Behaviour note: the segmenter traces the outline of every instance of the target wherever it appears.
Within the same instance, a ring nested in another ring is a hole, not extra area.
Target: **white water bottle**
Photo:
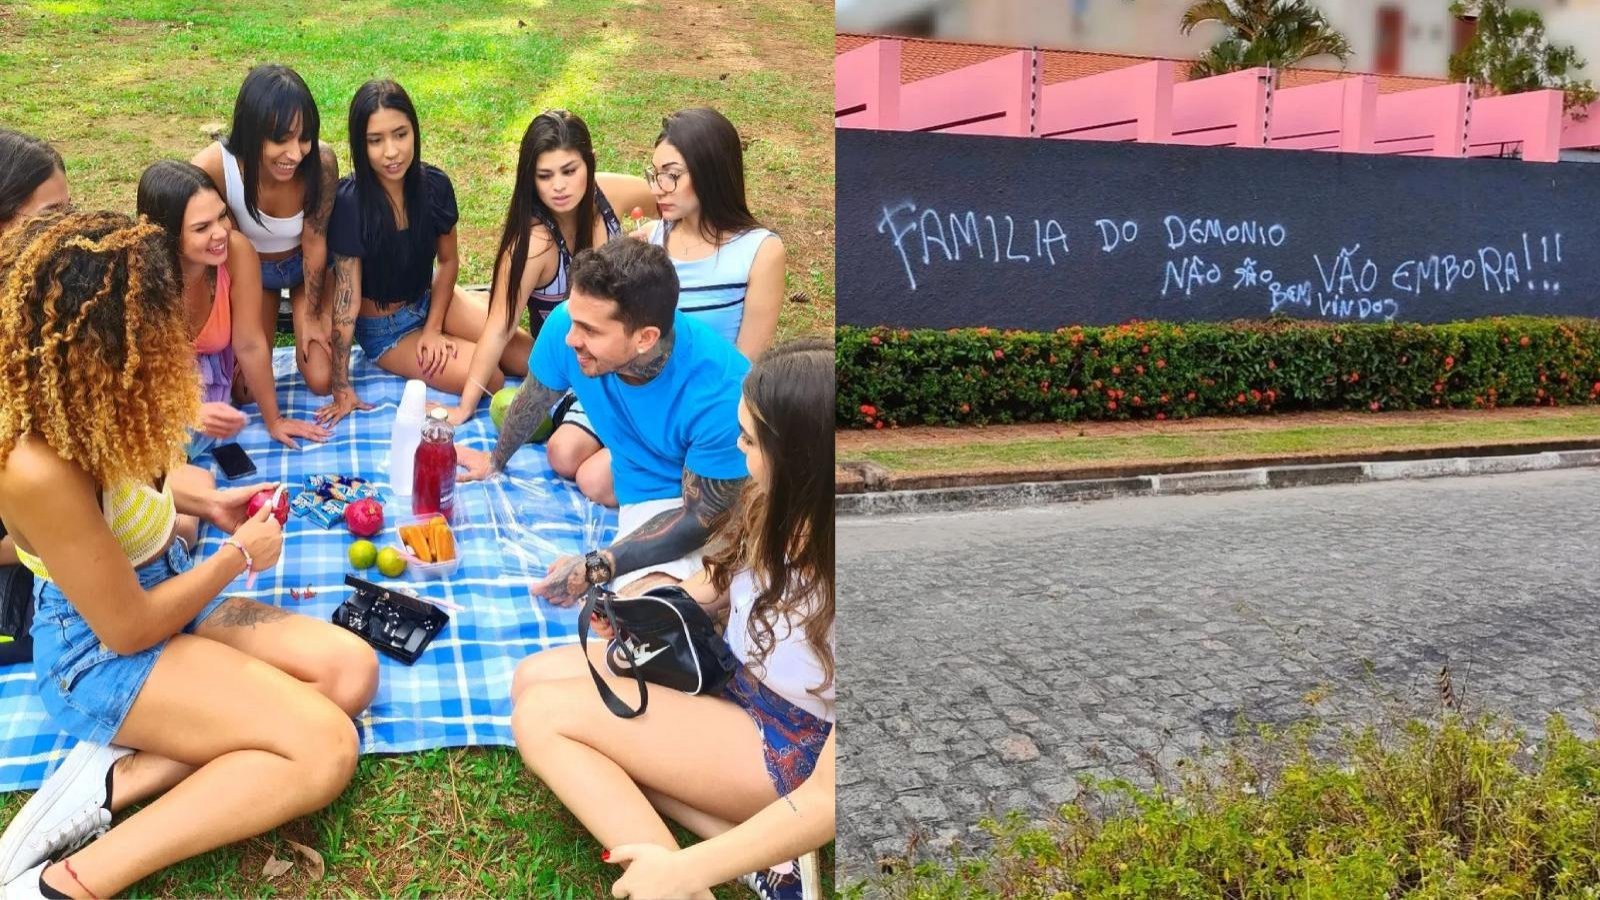
[[[415,454],[421,439],[421,433],[425,419],[426,385],[422,380],[413,379],[407,381],[392,429],[389,464],[389,480],[391,488],[397,496],[409,496],[413,489],[413,473]]]

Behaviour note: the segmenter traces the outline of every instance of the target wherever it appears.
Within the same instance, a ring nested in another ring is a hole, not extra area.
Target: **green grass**
[[[747,183],[753,212],[783,235],[789,251],[788,294],[806,293],[806,302],[785,303],[779,336],[820,332],[833,326],[833,156],[831,116],[832,7],[814,2],[711,0],[677,4],[639,0],[422,0],[296,5],[190,0],[139,0],[117,4],[83,1],[0,5],[0,123],[55,141],[67,161],[72,192],[79,205],[132,211],[138,176],[156,158],[188,158],[228,121],[239,82],[252,65],[273,60],[291,65],[305,77],[319,103],[323,138],[336,148],[342,172],[350,171],[345,119],[353,91],[368,78],[390,75],[405,85],[420,110],[424,157],[450,173],[458,191],[463,283],[486,283],[514,174],[518,141],[532,115],[559,105],[581,114],[591,126],[601,170],[641,174],[664,114],[691,105],[714,105],[731,118],[747,142]]]
[[[807,296],[783,306],[779,337],[830,331],[833,326],[833,153],[831,115],[832,6],[810,0],[527,0],[517,3],[488,0],[343,0],[335,4],[242,3],[218,0],[0,3],[0,124],[52,140],[66,158],[70,188],[78,206],[133,211],[136,183],[145,166],[160,158],[189,158],[227,123],[238,86],[249,67],[270,60],[294,66],[318,100],[324,136],[349,172],[345,122],[349,99],[363,80],[388,75],[404,84],[419,108],[425,158],[449,172],[458,192],[463,283],[486,282],[514,174],[517,144],[531,116],[550,106],[566,106],[589,122],[602,170],[641,173],[664,115],[680,107],[711,104],[730,116],[747,142],[747,184],[754,213],[783,236],[789,252],[788,292]],[[589,897],[607,895],[616,870],[598,861],[600,848],[508,749],[464,749],[365,759],[351,788],[330,808],[258,838],[182,863],[135,887],[132,894],[209,896],[402,895]],[[274,882],[260,873],[271,854],[291,859],[285,837],[317,848],[328,862],[327,880],[311,885],[299,867]],[[0,796],[0,820],[9,820],[23,797]]]
[[[525,770],[515,751],[505,748],[465,748],[363,758],[353,783],[332,806],[261,836],[190,859],[149,878],[127,891],[126,896],[304,896],[393,897],[456,896],[588,898],[606,895],[619,870],[599,860],[600,847],[550,792]],[[317,849],[327,866],[325,879],[314,883],[286,839]],[[262,875],[263,865],[273,856],[298,863],[293,870],[273,880]],[[9,821],[24,799],[22,794],[0,795],[0,821]],[[725,898],[751,896],[741,887],[722,887],[716,893]],[[694,838],[679,830],[680,843]],[[831,871],[831,856],[825,858],[825,871]]]
[[[894,472],[945,472],[1177,460],[1374,451],[1399,448],[1459,445],[1486,442],[1564,438],[1592,438],[1600,433],[1600,411],[1582,410],[1558,417],[1531,410],[1525,417],[1500,417],[1478,421],[1455,418],[1433,422],[1349,424],[1261,429],[1213,430],[1171,429],[1155,433],[1120,436],[1095,436],[901,449],[840,452],[840,461],[872,461]]]
[[[982,823],[996,841],[989,853],[901,861],[891,873],[845,887],[844,896],[915,900],[1070,898],[1140,900],[1235,898],[1295,900],[1509,898],[1595,898],[1600,889],[1600,742],[1578,737],[1556,716],[1538,741],[1493,721],[1447,713],[1432,721],[1415,721],[1345,736],[1337,754],[1312,752],[1315,724],[1226,746],[1216,758],[1169,773],[1157,772],[1158,788],[1140,791],[1124,781],[1093,781],[1050,822],[1034,824],[1017,815]]]

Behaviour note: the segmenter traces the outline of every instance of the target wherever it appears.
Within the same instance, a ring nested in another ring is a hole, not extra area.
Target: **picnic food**
[[[372,542],[364,539],[353,542],[348,551],[349,561],[355,569],[366,569],[375,564],[378,556],[378,550]]]
[[[247,514],[252,517],[257,514],[260,509],[271,501],[276,494],[277,502],[273,514],[281,526],[286,525],[289,512],[289,501],[287,496],[272,488],[259,490],[251,496],[247,504]]]
[[[406,571],[406,561],[399,551],[392,547],[384,547],[377,554],[376,561],[379,571],[386,577],[397,577]]]
[[[490,409],[491,419],[497,430],[503,427],[503,423],[507,412],[512,401],[515,398],[518,388],[506,387],[496,392],[492,397]]]
[[[426,521],[417,524],[400,526],[399,533],[402,541],[419,562],[427,564],[447,562],[455,559],[456,551],[452,533],[448,524],[442,516],[437,515]]]
[[[362,537],[369,537],[377,535],[383,529],[384,519],[382,503],[373,498],[363,498],[349,504],[344,511],[344,521],[350,533]]]

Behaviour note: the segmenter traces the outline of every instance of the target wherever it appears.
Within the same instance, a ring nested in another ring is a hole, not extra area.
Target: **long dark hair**
[[[188,162],[172,160],[161,160],[147,167],[138,184],[136,207],[137,214],[163,229],[174,272],[181,272],[180,244],[185,214],[190,200],[201,191],[216,191],[214,183],[202,169]]]
[[[407,271],[423,253],[432,258],[433,248],[428,231],[420,220],[429,209],[422,159],[422,140],[417,112],[407,92],[393,79],[373,79],[358,88],[350,104],[348,126],[352,171],[361,208],[363,244],[370,256],[392,262],[399,271]],[[403,195],[408,227],[404,241],[399,232],[398,220],[366,152],[366,130],[370,117],[381,109],[393,109],[405,115],[411,125],[413,140],[413,159],[403,176]]]
[[[824,667],[825,679],[810,692],[817,694],[833,682],[834,662],[830,641],[835,612],[833,459],[834,441],[830,428],[834,418],[835,352],[832,343],[821,339],[803,339],[774,347],[756,361],[743,384],[743,398],[755,424],[754,439],[761,450],[770,476],[765,491],[753,482],[747,487],[736,510],[720,530],[713,554],[703,560],[718,592],[725,593],[734,577],[746,569],[753,572],[759,592],[751,608],[749,631],[756,645],[755,660],[758,664],[769,656],[777,642],[774,629],[779,616],[799,612],[799,627]]]
[[[322,163],[319,139],[320,119],[315,101],[307,85],[294,70],[280,64],[263,64],[252,69],[246,77],[237,96],[226,145],[227,151],[241,161],[246,212],[259,224],[264,224],[257,204],[262,148],[266,140],[283,141],[298,120],[302,137],[311,143],[311,151],[302,159],[297,172],[304,180],[305,198],[304,210],[308,213],[319,208],[322,186]]]
[[[562,109],[551,109],[538,114],[530,123],[521,141],[515,183],[502,232],[495,264],[495,280],[499,277],[499,259],[509,254],[507,328],[515,328],[517,300],[509,294],[519,289],[529,250],[529,234],[536,220],[551,230],[553,243],[560,235],[554,216],[539,198],[536,179],[537,161],[542,154],[557,150],[573,150],[580,156],[588,170],[584,199],[579,203],[576,244],[567,248],[574,255],[592,246],[597,189],[596,160],[588,127],[580,117]],[[491,284],[491,296],[497,285]]]
[[[15,131],[0,128],[0,224],[11,220],[39,187],[57,171],[64,171],[64,164],[61,156],[51,145],[40,139]]]
[[[655,144],[669,143],[679,151],[690,174],[701,207],[700,236],[713,245],[724,235],[735,235],[761,226],[747,207],[741,140],[733,124],[719,112],[710,108],[691,108],[676,112],[665,118]]]

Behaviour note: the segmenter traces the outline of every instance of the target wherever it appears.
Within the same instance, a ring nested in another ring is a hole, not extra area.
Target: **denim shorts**
[[[124,657],[109,649],[52,581],[35,578],[34,593],[36,610],[30,634],[34,642],[34,668],[38,692],[56,727],[79,740],[107,744],[117,734],[167,642]],[[165,554],[135,570],[141,586],[146,590],[193,567],[193,562],[182,538],[175,538]],[[207,603],[183,630],[189,634],[227,599],[221,595]]]
[[[723,697],[743,708],[762,732],[765,767],[780,797],[791,793],[811,775],[832,728],[832,724],[795,705],[767,687],[746,666],[741,668],[723,690]]]
[[[260,260],[262,288],[272,291],[279,291],[300,285],[304,281],[303,254],[298,247],[291,256],[276,260]]]
[[[359,316],[354,325],[354,340],[362,349],[367,359],[375,363],[382,355],[394,347],[407,335],[423,326],[427,319],[430,307],[430,292],[425,290],[417,301],[403,306],[388,316]]]

